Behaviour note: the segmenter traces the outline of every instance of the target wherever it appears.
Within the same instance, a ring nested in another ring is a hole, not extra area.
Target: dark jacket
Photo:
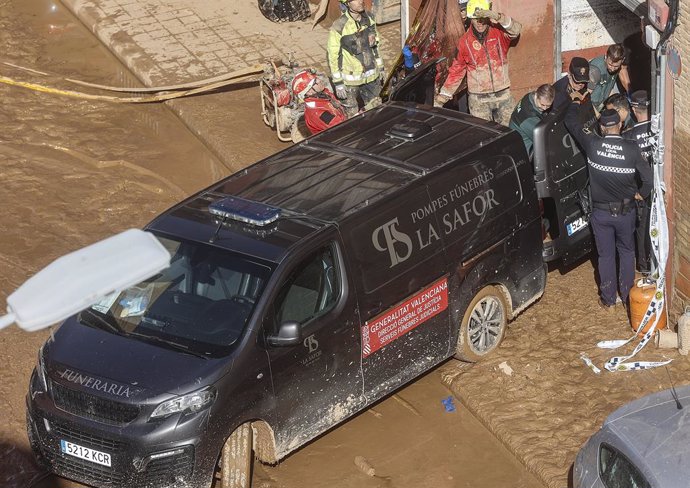
[[[509,127],[517,131],[522,137],[528,153],[531,151],[533,144],[534,130],[537,125],[544,117],[544,113],[538,110],[534,103],[535,92],[530,92],[523,96],[516,106],[511,116]]]
[[[568,109],[565,120],[565,125],[587,155],[592,201],[594,205],[600,204],[619,203],[625,200],[632,201],[638,192],[645,198],[650,194],[653,183],[653,176],[650,166],[643,157],[637,144],[618,135],[610,135],[602,137],[593,133],[583,133],[583,124],[578,119],[579,104],[573,102]],[[642,183],[638,189],[637,176]]]
[[[570,93],[573,91],[569,83],[569,78],[567,74],[552,85],[555,90],[555,97],[552,106],[552,111],[565,110],[571,102]],[[586,91],[586,84],[580,92],[583,96]]]
[[[640,122],[636,124],[631,128],[622,134],[625,139],[636,142],[639,147],[644,158],[651,164],[652,160],[653,144],[652,145],[653,137],[650,120],[645,122]]]

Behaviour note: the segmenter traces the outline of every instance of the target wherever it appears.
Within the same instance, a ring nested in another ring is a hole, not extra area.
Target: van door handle
[[[262,379],[264,375],[262,374],[264,373],[260,373],[257,375],[257,379],[259,380]]]

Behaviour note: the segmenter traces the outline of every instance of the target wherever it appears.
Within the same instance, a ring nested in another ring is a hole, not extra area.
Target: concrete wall
[[[561,2],[562,34],[562,52],[595,49],[601,46],[607,46],[615,42],[622,42],[632,32],[636,32],[638,22],[635,16],[630,13],[628,9],[615,0],[566,0]]]
[[[511,84],[511,90],[516,101],[529,91],[544,83],[553,83],[554,43],[554,5],[553,0],[522,0],[518,2],[511,0],[494,0],[494,9],[513,17],[523,25],[523,31],[517,44],[512,49],[509,55]]]
[[[672,291],[672,305],[669,311],[671,315],[671,324],[675,324],[675,318],[690,302],[690,101],[690,80],[688,76],[687,63],[685,65],[679,79],[671,82],[673,90],[673,103],[667,107],[675,111],[674,115],[668,114],[666,118],[673,125],[672,150],[671,194],[667,196],[667,202],[670,206],[669,219],[672,219],[673,231],[672,235],[673,249],[670,257],[673,267],[669,281],[669,287]],[[678,24],[673,37],[673,44],[680,54],[683,63],[690,62],[690,2],[681,1]],[[667,148],[667,161],[671,160]]]

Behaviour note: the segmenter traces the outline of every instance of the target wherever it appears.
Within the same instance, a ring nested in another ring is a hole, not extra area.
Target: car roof
[[[681,486],[678,481],[690,479],[690,465],[687,461],[686,449],[690,440],[690,385],[676,387],[677,401],[672,388],[649,395],[624,405],[609,416],[602,427],[602,431],[609,430],[622,441],[626,449],[633,453],[635,458],[644,460],[647,469],[652,472],[661,487]]]
[[[448,164],[459,164],[476,159],[473,153],[511,132],[508,128],[455,112],[407,103],[390,102],[358,116],[261,161],[224,179],[175,206],[150,224],[151,229],[192,240],[208,242],[216,231],[219,219],[207,210],[211,203],[233,196],[281,209],[281,216],[271,227],[271,232],[260,233],[261,229],[236,222],[233,229],[223,224],[213,244],[278,263],[291,247],[303,239],[312,238],[315,232],[331,224],[336,224],[400,189]]]

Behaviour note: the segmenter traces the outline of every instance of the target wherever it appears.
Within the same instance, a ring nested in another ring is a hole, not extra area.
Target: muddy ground
[[[593,265],[587,260],[565,274],[552,269],[544,297],[514,321],[503,346],[492,359],[472,367],[450,361],[392,397],[298,451],[276,467],[256,467],[255,487],[302,487],[307,480],[312,487],[495,487],[540,488],[538,477],[554,488],[568,486],[568,473],[577,449],[611,411],[625,401],[669,386],[669,377],[678,383],[687,382],[690,363],[675,353],[648,348],[641,356],[648,359],[676,358],[669,368],[643,372],[594,375],[578,358],[586,351],[600,367],[607,354],[594,348],[597,340],[624,337],[630,332],[622,312],[610,317],[597,310]],[[64,253],[130,227],[139,227],[177,200],[229,173],[226,164],[216,159],[163,105],[119,105],[65,98],[0,84],[2,134],[0,138],[0,203],[3,209],[0,219],[0,302],[37,270]],[[0,75],[72,89],[61,77],[72,77],[100,83],[130,85],[136,84],[107,51],[58,4],[45,0],[0,0],[0,37],[3,61],[47,72],[47,77],[0,64]],[[0,355],[3,375],[0,384],[0,486],[25,487],[38,470],[31,461],[24,426],[24,395],[38,349],[50,332],[25,333],[14,327],[0,331]],[[208,95],[233,111],[222,124],[228,138],[237,141],[233,164],[246,164],[285,147],[260,121],[258,89]],[[450,392],[442,385],[442,376],[462,402],[455,412],[446,412],[441,402]],[[511,450],[519,454],[536,477],[526,472],[500,443],[491,437],[470,410]],[[375,467],[378,477],[366,477],[353,463],[354,456],[363,456]],[[66,486],[62,481],[51,479],[48,487]]]
[[[569,487],[569,472],[578,450],[588,437],[599,428],[605,417],[622,404],[649,393],[690,382],[690,361],[673,349],[658,349],[651,343],[636,356],[635,360],[660,361],[673,358],[671,365],[651,370],[594,374],[579,357],[584,351],[601,370],[609,357],[631,353],[637,342],[616,351],[597,349],[596,344],[600,340],[625,339],[633,334],[622,306],[612,315],[598,308],[594,266],[589,260],[563,274],[556,269],[549,273],[546,291],[543,297],[514,321],[502,346],[491,359],[469,368],[448,367],[446,379],[465,406],[478,415],[482,420],[511,451],[519,454],[528,468],[551,488]],[[506,365],[513,371],[509,376]]]

